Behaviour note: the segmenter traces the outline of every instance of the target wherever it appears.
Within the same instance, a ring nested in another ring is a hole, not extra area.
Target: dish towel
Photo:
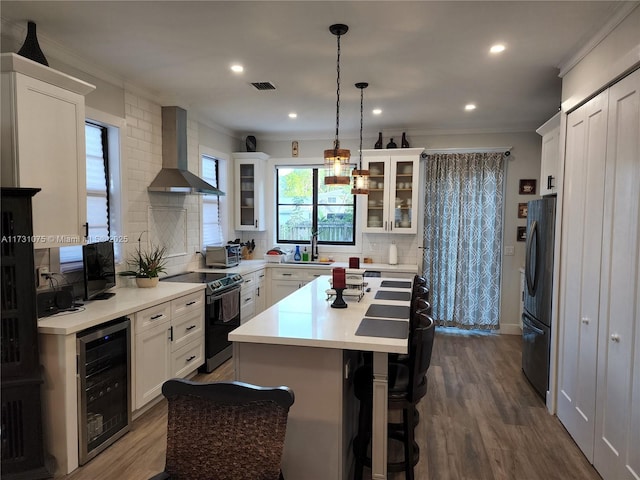
[[[224,323],[228,322],[238,316],[240,307],[239,302],[238,293],[236,289],[234,290],[223,294],[221,298],[220,313],[221,318],[219,319]]]

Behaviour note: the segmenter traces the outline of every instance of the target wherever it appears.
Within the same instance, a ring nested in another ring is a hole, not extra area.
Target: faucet
[[[318,248],[318,232],[312,232],[311,237],[311,252],[310,261],[314,261],[319,259]]]

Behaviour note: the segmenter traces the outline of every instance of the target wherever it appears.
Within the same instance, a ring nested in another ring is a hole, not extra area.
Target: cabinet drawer
[[[304,272],[304,276],[303,280],[308,281],[312,281],[321,276],[327,275],[331,275],[331,270],[329,269],[309,269]]]
[[[145,331],[157,325],[165,322],[169,322],[171,315],[171,306],[170,302],[166,302],[140,311],[135,314],[136,322],[136,332],[140,332]]]
[[[202,339],[186,344],[181,348],[172,353],[171,367],[172,377],[183,378],[196,369],[204,363],[204,341]]]
[[[243,279],[243,282],[242,287],[243,291],[252,289],[256,287],[257,283],[256,275],[254,271],[250,273],[242,275]]]
[[[241,299],[241,323],[251,318],[255,315],[255,298],[253,290],[250,295],[243,292]]]
[[[194,311],[204,312],[204,303],[205,295],[204,291],[200,291],[176,299],[171,301],[171,308],[172,318]]]
[[[272,268],[270,272],[272,280],[302,280],[305,278],[305,274],[304,270],[297,268],[286,269],[278,268]]]
[[[172,351],[175,351],[182,347],[188,343],[199,338],[203,338],[204,334],[204,329],[203,310],[193,311],[181,316],[172,319],[173,336]]]

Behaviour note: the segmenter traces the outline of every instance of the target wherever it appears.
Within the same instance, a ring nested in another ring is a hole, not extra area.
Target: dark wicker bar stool
[[[284,387],[266,388],[239,382],[200,383],[179,379],[172,379],[163,384],[162,391],[168,402],[168,423],[165,471],[155,476],[151,480],[175,479],[204,480],[278,480],[283,478],[280,468],[289,410],[294,401],[294,395],[290,388]]]

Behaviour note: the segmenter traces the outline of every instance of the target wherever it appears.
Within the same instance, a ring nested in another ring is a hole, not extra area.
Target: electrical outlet
[[[37,277],[37,286],[40,287],[47,287],[49,284],[48,275],[49,277],[49,268],[44,266],[36,269]]]
[[[504,251],[504,255],[507,256],[513,256],[514,254],[514,246],[505,246]]]

